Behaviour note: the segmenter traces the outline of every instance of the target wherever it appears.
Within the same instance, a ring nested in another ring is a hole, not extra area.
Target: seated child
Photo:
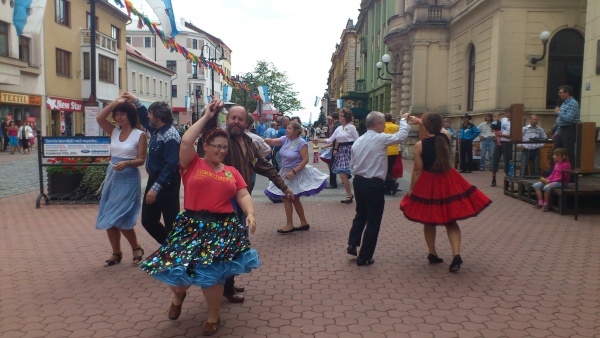
[[[564,181],[562,175],[562,170],[570,170],[571,168],[566,149],[564,148],[556,148],[553,153],[553,157],[555,164],[551,175],[546,178],[542,177],[540,178],[540,182],[533,184],[538,200],[538,204],[533,208],[539,209],[541,208],[543,212],[549,211],[549,206],[551,190],[555,188],[560,188],[564,185],[566,187],[569,181],[569,175],[564,175]],[[544,192],[542,196],[542,188]]]

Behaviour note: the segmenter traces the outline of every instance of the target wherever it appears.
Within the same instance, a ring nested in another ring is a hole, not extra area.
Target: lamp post
[[[247,80],[242,76],[244,75],[240,75],[241,73],[235,76],[237,82],[239,82],[247,86],[248,84]],[[243,102],[244,107],[246,110],[247,112],[247,92],[244,86],[242,86],[243,96],[244,104]],[[253,77],[251,73],[250,76],[249,81],[251,82],[253,81]]]
[[[379,79],[383,80],[390,81],[393,79],[391,78],[383,78],[382,73],[382,69],[385,64],[385,72],[389,75],[395,76],[396,75],[403,75],[403,71],[397,72],[390,72],[388,68],[388,65],[391,60],[391,58],[389,54],[384,54],[381,59],[381,61],[376,63],[376,68],[378,69],[377,74]]]
[[[214,55],[215,56],[211,57],[211,49],[209,45],[203,45],[202,49],[201,50],[201,58],[204,58],[204,47],[208,47],[208,58],[206,58],[206,60],[211,61],[223,60],[227,60],[226,56],[224,54],[224,50],[222,46],[220,45],[214,48]],[[211,96],[214,96],[214,69],[215,68],[211,67]],[[217,48],[221,48],[221,55],[217,60],[216,55]]]
[[[196,86],[195,92],[196,104],[196,110],[192,117],[192,123],[195,123],[199,118],[199,102],[202,97],[202,90],[201,86]]]
[[[544,31],[540,33],[540,39],[543,45],[543,52],[542,56],[538,58],[534,57],[530,58],[530,62],[534,71],[536,68],[536,63],[544,59],[546,55],[547,48],[547,44],[549,40],[551,34],[548,31]]]

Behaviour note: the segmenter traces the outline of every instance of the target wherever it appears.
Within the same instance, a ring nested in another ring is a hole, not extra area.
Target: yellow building
[[[44,41],[46,92],[46,101],[45,128],[45,134],[52,136],[72,136],[86,132],[97,133],[97,126],[93,127],[95,120],[90,113],[89,123],[86,129],[84,111],[91,94],[90,53],[90,32],[91,24],[90,7],[87,1],[56,0],[47,4],[44,20]],[[128,17],[122,12],[104,0],[96,0],[96,100],[101,103],[108,103],[126,90],[125,72],[126,70],[125,27]]]

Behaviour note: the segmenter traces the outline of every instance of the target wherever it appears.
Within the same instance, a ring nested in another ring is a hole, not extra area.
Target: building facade
[[[180,53],[172,52],[164,46],[160,40],[146,29],[137,29],[133,28],[127,30],[127,42],[144,54],[152,58],[160,65],[176,73],[168,87],[170,91],[171,103],[176,124],[185,124],[194,120],[194,114],[203,110],[211,94],[218,98],[222,98],[223,78],[219,73],[187,60]],[[219,39],[194,26],[181,18],[177,28],[180,33],[174,37],[175,41],[195,55],[215,59],[227,73],[231,71],[231,50]]]
[[[1,1],[0,6],[0,120],[6,117],[18,124],[27,122],[34,130],[41,127],[41,119],[44,106],[42,104],[45,91],[44,82],[44,60],[42,46],[42,34],[24,34],[18,37],[12,21],[14,9],[14,1]]]
[[[127,76],[128,90],[138,97],[144,106],[149,107],[154,101],[161,101],[170,102],[170,90],[171,78],[176,73],[159,64],[130,45],[126,43],[127,57]]]
[[[95,119],[95,112],[85,113],[85,105],[96,103],[90,100],[91,92],[91,54],[90,35],[91,21],[90,8],[87,2],[63,0],[56,0],[47,4],[44,19],[44,27],[45,95],[45,113],[42,120],[46,135],[55,136],[72,136],[85,134],[86,128],[91,135],[97,135],[99,131]],[[122,12],[104,0],[96,2],[96,94],[95,101],[102,105],[110,102],[126,90],[125,70],[126,66],[126,49],[122,33],[129,18]],[[88,123],[86,127],[86,114]]]
[[[383,41],[389,46],[392,57],[391,65],[395,71],[405,74],[393,77],[391,109],[419,114],[428,111],[435,111],[452,116],[459,116],[467,112],[476,116],[488,112],[501,111],[515,103],[524,103],[527,113],[542,114],[542,126],[549,131],[555,120],[553,110],[557,103],[558,85],[568,84],[574,86],[574,96],[579,102],[581,97],[584,42],[586,27],[586,4],[584,0],[533,0],[525,2],[513,0],[395,0],[395,14],[388,19],[389,27]],[[545,30],[550,36],[545,53],[539,34]]]

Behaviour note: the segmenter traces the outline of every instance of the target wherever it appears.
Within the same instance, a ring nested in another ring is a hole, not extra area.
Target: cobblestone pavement
[[[407,221],[398,209],[401,194],[386,197],[386,206],[373,266],[360,267],[344,252],[355,205],[342,205],[343,189],[326,190],[318,196],[302,199],[311,227],[310,231],[278,236],[275,231],[285,223],[283,205],[269,202],[261,192],[266,186],[265,179],[259,179],[254,192],[259,230],[251,237],[264,265],[257,270],[237,278],[237,284],[246,287],[244,304],[223,303],[221,313],[222,324],[217,336],[229,337],[600,337],[600,215],[581,215],[578,222],[571,217],[534,210],[531,205],[503,195],[501,188],[489,188],[490,172],[475,172],[464,176],[494,200],[493,204],[477,217],[461,222],[463,267],[456,275],[448,272],[451,251],[443,227],[438,230],[438,252],[445,263],[429,266],[421,225]],[[34,208],[36,193],[32,192],[0,199],[0,337],[195,337],[200,335],[207,309],[202,293],[198,288],[191,288],[178,321],[169,321],[166,313],[172,298],[167,288],[131,264],[131,250],[123,240],[124,259],[121,264],[108,268],[102,266],[111,251],[105,233],[94,229],[98,205],[44,205],[39,209]],[[136,226],[139,239],[147,255],[158,246],[141,226]],[[412,162],[405,161],[406,173],[410,173]]]
[[[39,177],[37,153],[32,153],[27,155],[15,154],[11,155],[5,152],[0,152],[0,198],[5,198],[11,196],[35,191],[39,191]],[[44,179],[46,183],[46,178],[45,171],[43,171]]]

